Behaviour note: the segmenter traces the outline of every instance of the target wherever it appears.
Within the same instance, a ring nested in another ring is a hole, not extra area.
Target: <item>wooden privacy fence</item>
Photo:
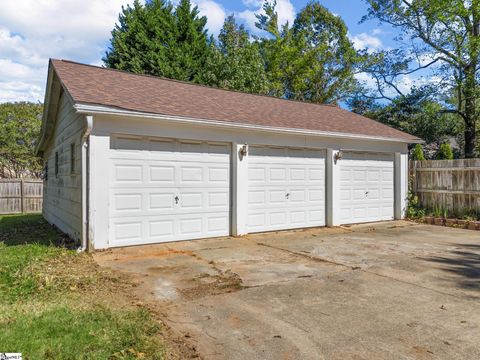
[[[42,211],[43,193],[43,180],[11,179],[0,179],[0,214],[31,213],[37,213]]]
[[[458,216],[474,214],[480,214],[480,159],[464,159],[460,160],[437,160],[415,161],[410,162],[411,187],[411,191],[418,196],[421,204],[425,208],[433,210],[438,209],[442,211],[446,210],[450,213]]]

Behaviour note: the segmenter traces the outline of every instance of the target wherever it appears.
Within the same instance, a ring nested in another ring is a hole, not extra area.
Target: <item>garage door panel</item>
[[[302,210],[298,211],[291,211],[290,214],[290,221],[292,224],[296,224],[301,225],[307,222],[307,220],[306,211]]]
[[[251,146],[249,150],[249,189],[247,227],[250,232],[267,231],[325,225],[325,152],[317,150]]]
[[[209,192],[208,195],[208,203],[207,203],[209,208],[214,209],[218,207],[223,208],[225,208],[229,206],[229,194],[228,190],[223,192]]]
[[[175,194],[173,190],[169,192],[157,193],[147,193],[148,205],[147,210],[153,211],[160,210],[172,210],[174,207],[174,200]]]
[[[208,217],[207,218],[207,230],[210,232],[221,232],[222,234],[229,229],[229,217],[223,216],[210,216]]]
[[[142,199],[143,195],[140,193],[116,193],[113,199],[113,207],[115,211],[119,212],[123,212],[128,211],[128,212],[137,211],[142,211]]]
[[[182,166],[181,169],[180,182],[190,183],[195,182],[199,183],[203,181],[204,180],[203,173],[203,169],[202,167],[194,166]]]
[[[290,196],[289,199],[291,203],[301,202],[302,203],[306,201],[307,200],[306,195],[306,189],[293,189],[289,191]]]
[[[185,240],[230,235],[230,145],[222,143],[197,142],[162,139],[144,138],[140,139],[114,139],[111,154],[112,169],[110,179],[110,246],[133,245],[167,241]],[[128,148],[128,158],[118,152],[121,147]],[[133,151],[136,145],[139,149],[138,153]]]
[[[317,189],[307,189],[308,197],[308,201],[311,203],[316,202],[325,203],[325,189],[319,188]]]
[[[149,174],[150,174],[149,178],[150,182],[161,183],[168,183],[173,184],[175,181],[175,167],[173,166],[164,166],[152,165],[150,166],[149,167]]]
[[[203,194],[200,192],[196,192],[194,193],[182,193],[180,196],[179,204],[181,204],[180,207],[183,210],[201,210],[204,204],[203,198]]]
[[[393,180],[393,155],[385,154],[361,153],[345,153],[340,163],[340,221],[344,224],[388,220],[393,219],[394,215],[393,210],[394,193]]]
[[[142,225],[142,221],[139,219],[135,220],[131,220],[119,222],[114,222],[113,227],[112,225],[111,231],[113,232],[113,236],[116,242],[135,241],[141,241],[143,236]]]
[[[299,169],[294,168],[290,170],[290,180],[293,181],[305,181],[306,179],[306,169],[304,168],[297,168]]]
[[[325,214],[324,211],[318,210],[310,210],[308,214],[310,222],[313,223],[322,224],[324,221]]]
[[[269,175],[269,180],[273,182],[285,182],[287,178],[287,169],[283,168],[270,168]]]
[[[202,224],[202,218],[200,217],[195,217],[191,218],[187,218],[181,219],[179,221],[179,234],[182,235],[191,234],[195,234],[198,236],[202,234],[203,233]]]
[[[286,195],[286,190],[280,189],[282,190],[273,190],[269,191],[269,203],[265,205],[274,205],[283,204],[287,201],[286,198],[285,193]]]
[[[323,184],[325,180],[325,172],[324,168],[309,168],[309,180],[315,182],[319,181],[319,182]]]
[[[257,229],[263,227],[267,224],[265,220],[266,214],[262,212],[260,213],[249,213],[247,222],[250,229]]]
[[[266,200],[266,196],[265,191],[261,190],[250,190],[248,193],[248,205],[250,206],[261,205],[265,205]]]
[[[264,183],[266,180],[266,169],[257,167],[253,167],[248,169],[248,180],[251,182]]]
[[[155,221],[156,220],[148,222],[148,238],[153,239],[160,241],[165,238],[171,238],[174,234],[174,227],[175,225],[173,220],[165,220]]]
[[[266,224],[276,226],[283,224],[287,221],[287,213],[285,212],[278,212],[276,213],[271,213],[270,216],[270,221]]]
[[[228,167],[215,167],[213,168],[209,168],[208,171],[208,181],[212,183],[223,183],[225,184],[229,182],[229,176],[230,176]]]
[[[115,178],[117,183],[124,182],[128,182],[133,183],[131,182],[141,183],[143,179],[143,175],[142,166],[136,165],[123,164],[121,165],[116,165],[114,170],[115,172]]]

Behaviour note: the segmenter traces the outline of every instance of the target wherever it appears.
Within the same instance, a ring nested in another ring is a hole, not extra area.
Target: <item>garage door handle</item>
[[[287,199],[289,198],[290,194],[291,193],[286,193],[286,195],[285,195]]]
[[[174,199],[176,204],[178,204],[179,200],[179,197],[177,196],[176,195]]]

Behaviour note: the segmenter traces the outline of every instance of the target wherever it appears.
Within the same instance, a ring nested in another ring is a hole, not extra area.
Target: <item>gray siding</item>
[[[62,231],[68,235],[73,239],[80,240],[81,236],[82,222],[81,216],[82,212],[81,207],[81,139],[85,126],[84,116],[76,114],[72,104],[62,91],[56,121],[53,133],[50,138],[48,147],[44,153],[44,161],[48,161],[48,178],[44,183],[43,215],[48,222],[55,225]],[[74,144],[75,157],[74,172],[71,172],[71,144]],[[58,169],[58,176],[55,175],[55,153],[58,153],[59,164]]]

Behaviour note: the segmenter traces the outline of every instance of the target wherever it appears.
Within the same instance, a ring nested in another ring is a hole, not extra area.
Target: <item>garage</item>
[[[249,232],[259,232],[321,226],[325,226],[325,151],[311,149],[252,146],[249,151],[248,168],[248,219],[247,226]]]
[[[394,219],[394,159],[392,155],[388,154],[349,152],[344,152],[340,161],[339,159],[340,171],[340,220],[341,224],[350,224],[388,220]]]
[[[407,206],[409,145],[423,140],[337,106],[308,103],[226,90],[150,76],[145,76],[62,60],[50,60],[44,113],[37,153],[44,160],[45,183],[43,214],[46,220],[77,241],[82,250],[231,236],[243,236],[252,233],[401,219],[405,216]]]
[[[122,246],[222,236],[230,236],[230,146],[224,143],[191,141],[185,140],[154,138],[143,138],[115,136],[112,140],[110,182],[110,246]]]

